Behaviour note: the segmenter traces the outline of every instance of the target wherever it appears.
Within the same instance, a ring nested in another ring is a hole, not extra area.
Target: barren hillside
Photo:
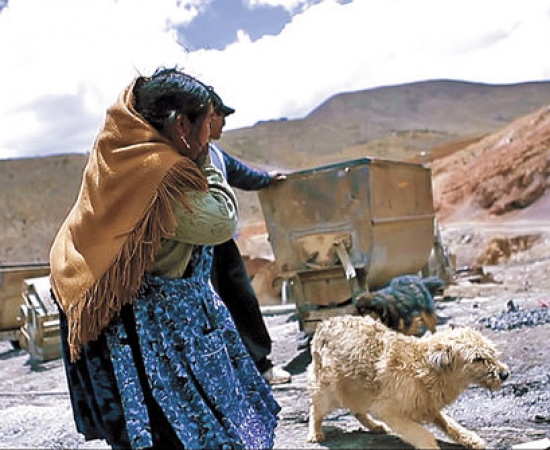
[[[82,172],[86,159],[86,155],[64,155],[52,157],[0,161],[0,264],[35,262],[46,262],[50,244],[61,222],[67,214],[77,194]]]
[[[530,113],[550,102],[550,82],[524,83],[509,85],[492,85],[449,80],[432,80],[340,94],[327,100],[302,120],[282,120],[259,123],[253,127],[226,132],[219,143],[234,154],[247,160],[284,167],[290,170],[309,168],[317,164],[329,164],[360,156],[375,156],[398,160],[407,159],[441,145],[466,139],[478,138],[501,128],[517,118]]]
[[[534,220],[548,220],[550,211],[550,129],[550,106],[546,106],[533,113],[520,118],[498,131],[448,156],[437,159],[432,163],[432,172],[436,212],[442,221],[470,220],[513,220],[527,219]]]

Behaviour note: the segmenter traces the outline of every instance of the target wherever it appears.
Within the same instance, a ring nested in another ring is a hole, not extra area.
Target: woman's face
[[[194,123],[190,124],[190,129],[185,138],[190,148],[180,149],[180,152],[184,154],[194,161],[197,161],[203,158],[208,149],[207,145],[210,139],[210,128],[213,112],[212,106],[210,105],[207,111],[204,115],[197,118]]]

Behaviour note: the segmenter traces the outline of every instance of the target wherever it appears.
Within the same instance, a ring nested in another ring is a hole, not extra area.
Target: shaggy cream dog
[[[472,383],[495,391],[509,376],[509,368],[498,360],[498,352],[488,339],[470,327],[444,330],[427,337],[418,338],[397,333],[373,318],[347,315],[329,318],[318,325],[311,343],[312,361],[308,368],[308,387],[312,402],[310,412],[308,442],[323,441],[322,421],[327,414],[337,408],[346,408],[373,433],[393,433],[419,449],[439,448],[435,438],[421,423],[433,423],[461,445],[472,448],[485,448],[485,442],[475,433],[466,429],[440,410],[450,404]]]

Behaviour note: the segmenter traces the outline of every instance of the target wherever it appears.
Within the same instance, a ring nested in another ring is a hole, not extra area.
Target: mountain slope
[[[367,155],[385,157],[393,159],[409,159],[421,152],[446,143],[468,138],[477,138],[499,129],[516,118],[529,113],[550,102],[550,82],[525,83],[508,85],[490,85],[447,80],[428,81],[373,89],[336,95],[325,102],[301,120],[264,122],[248,128],[226,132],[220,141],[221,146],[237,156],[248,160],[294,170],[308,168],[318,164],[326,164]]]
[[[426,152],[427,156],[419,160],[428,161],[431,152],[435,156],[457,152],[486,135],[485,140],[516,117],[531,113],[550,101],[550,83],[530,83],[506,86],[494,86],[448,81],[430,81],[338,95],[330,99],[302,120],[261,123],[249,128],[227,132],[219,143],[228,151],[257,167],[282,168],[287,171],[367,156],[399,159],[418,160],[420,152]],[[76,197],[87,155],[61,155],[52,157],[0,161],[0,264],[47,261],[51,241]],[[451,197],[453,190],[465,189],[472,195],[472,188],[464,188],[461,181],[450,176],[436,179],[436,191],[447,186],[438,206],[441,214],[451,214],[459,205]],[[261,211],[256,193],[237,191],[242,226],[262,220]],[[457,167],[461,159],[446,162],[449,168]],[[485,185],[485,192],[493,192]]]

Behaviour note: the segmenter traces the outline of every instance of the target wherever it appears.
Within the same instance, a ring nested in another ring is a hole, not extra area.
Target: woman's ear
[[[186,115],[182,114],[178,114],[174,120],[171,124],[169,129],[166,130],[165,135],[169,137],[176,148],[180,154],[185,155],[191,157],[190,153],[191,149],[190,145],[188,141],[189,137],[191,133],[191,123]]]
[[[176,136],[183,137],[187,137],[189,134],[191,130],[191,123],[188,118],[185,114],[178,114],[175,121],[174,125],[175,129],[174,129]]]

